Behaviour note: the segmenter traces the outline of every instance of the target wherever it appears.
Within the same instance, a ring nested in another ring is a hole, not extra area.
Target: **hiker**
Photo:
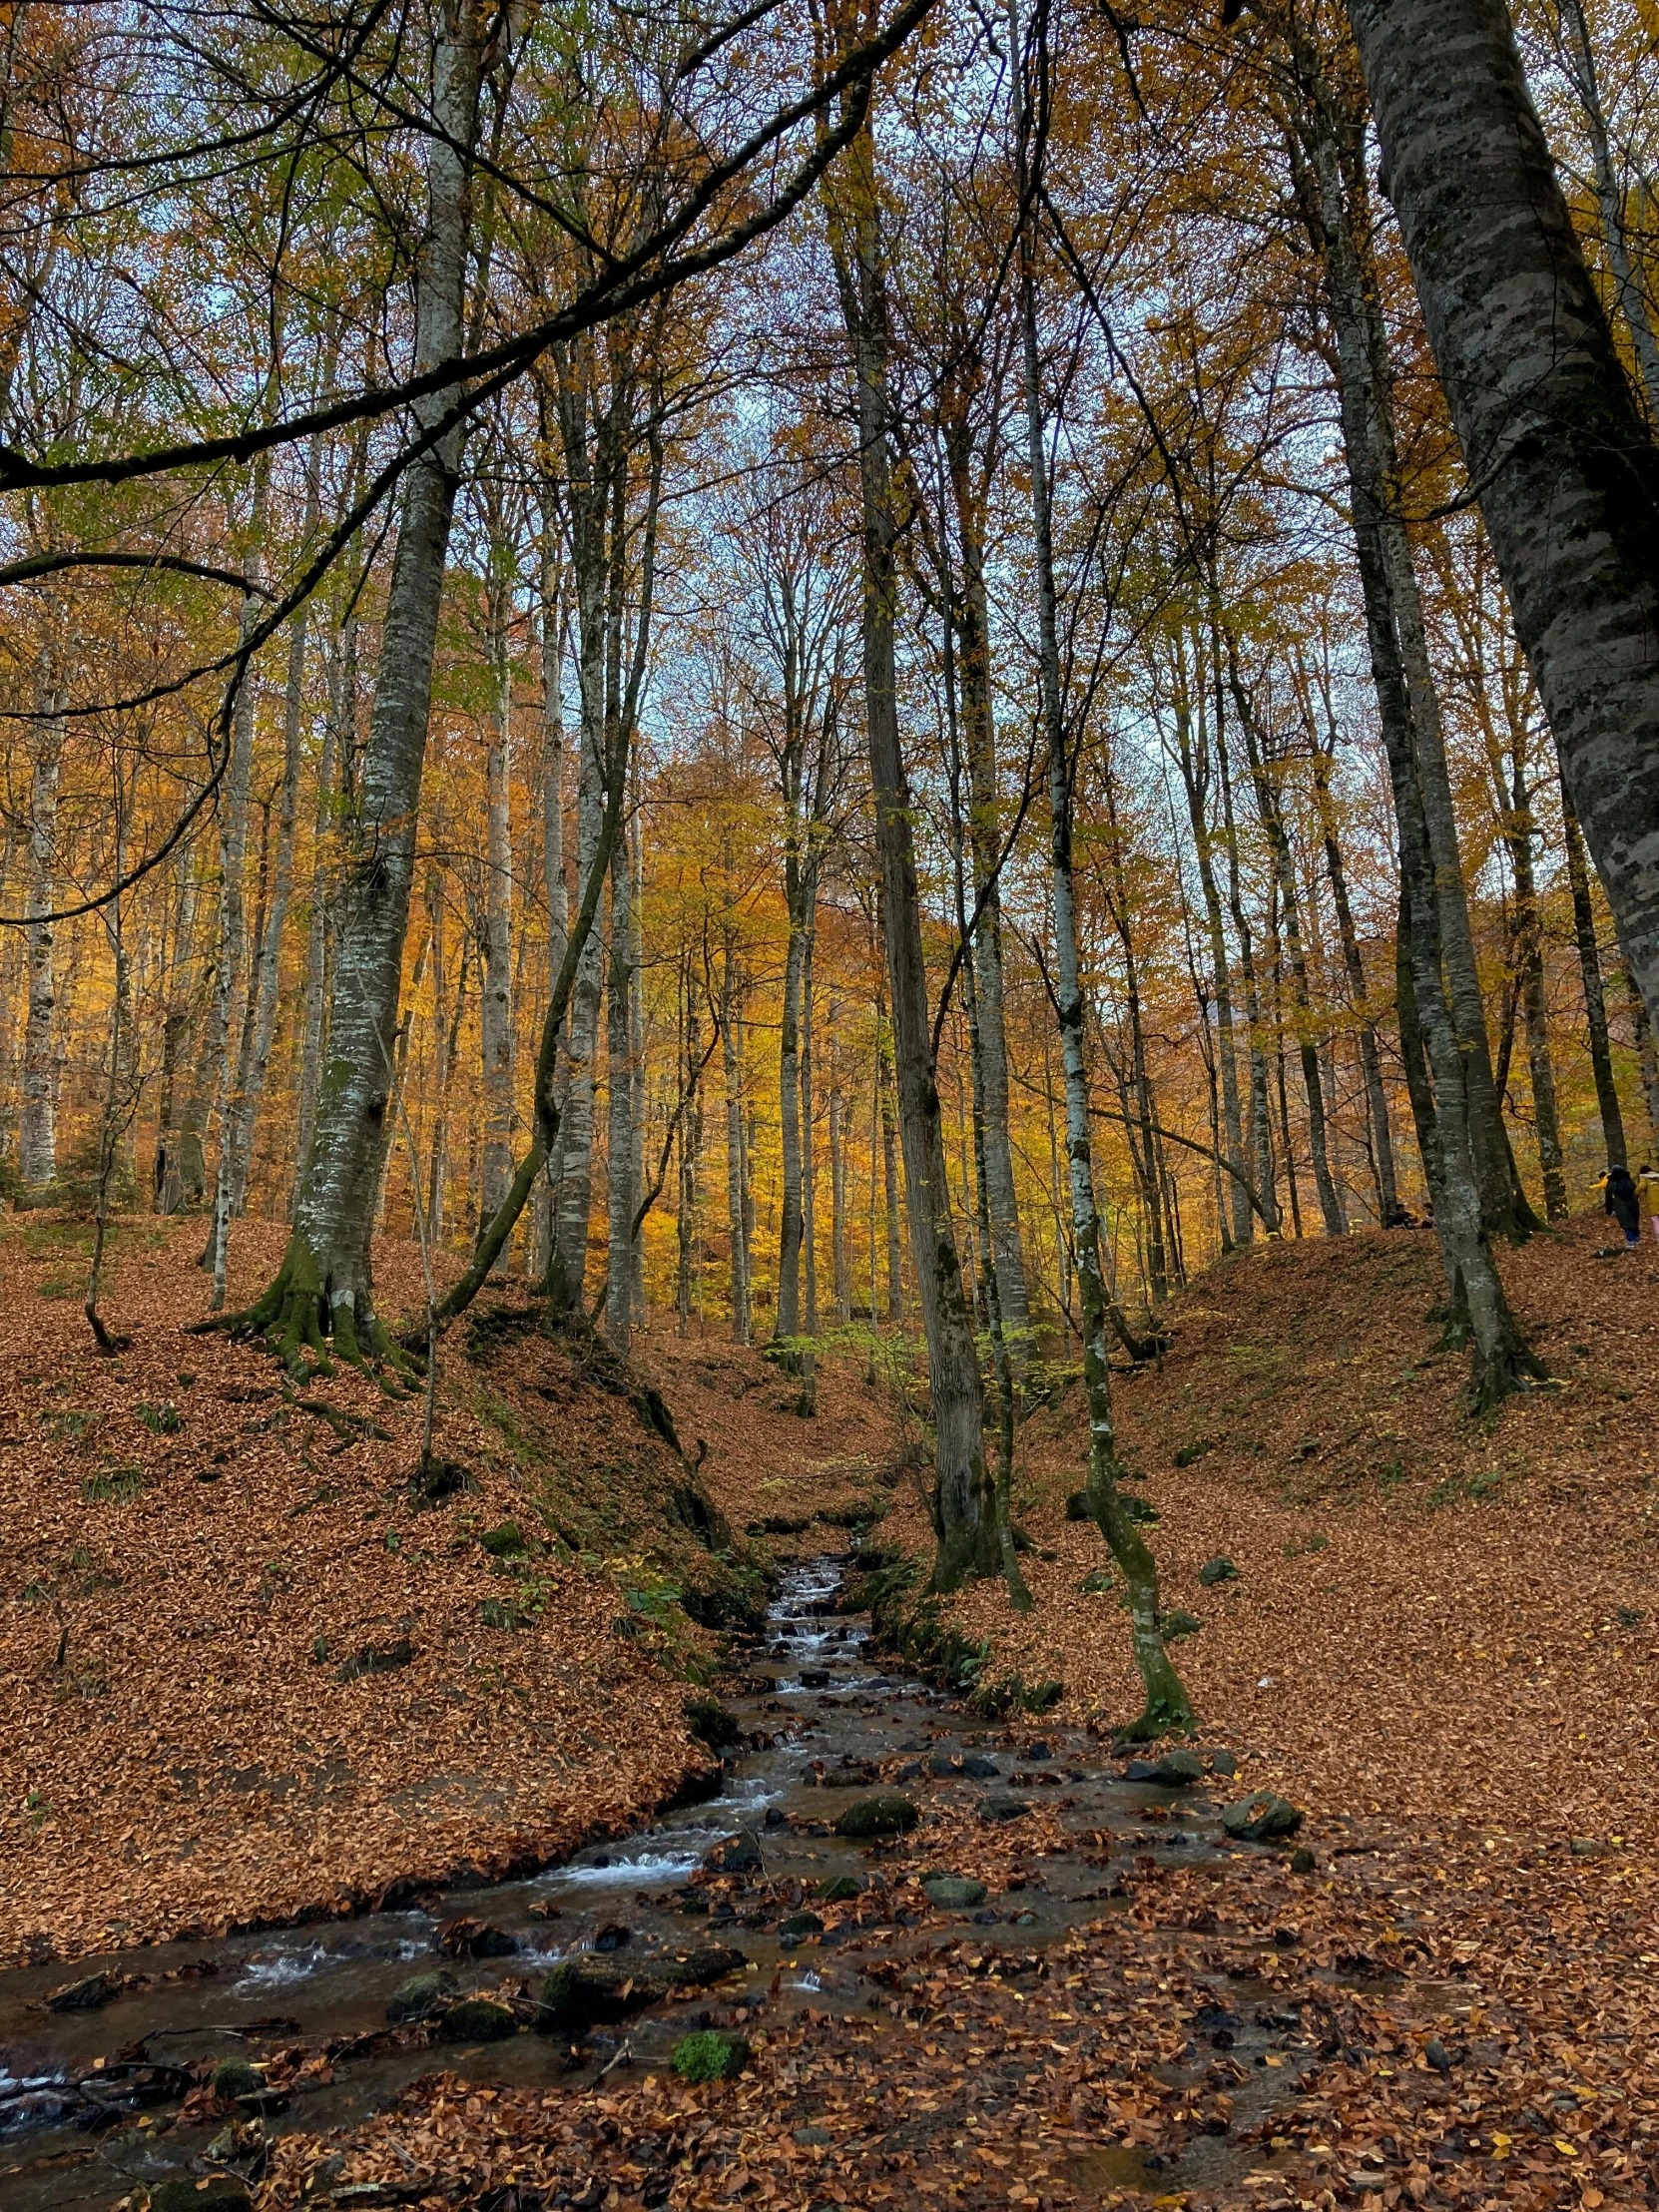
[[[1659,1242],[1659,1171],[1650,1163],[1645,1163],[1635,1179],[1641,1201],[1643,1217],[1653,1238]]]
[[[1605,1178],[1604,1211],[1617,1221],[1624,1233],[1626,1249],[1638,1248],[1641,1216],[1641,1205],[1634,1182],[1626,1166],[1621,1163],[1610,1165]]]

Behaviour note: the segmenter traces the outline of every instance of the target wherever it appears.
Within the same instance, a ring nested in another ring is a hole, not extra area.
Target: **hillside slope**
[[[1445,1820],[1566,1837],[1659,1838],[1652,1779],[1659,1742],[1659,1494],[1655,1488],[1659,1394],[1659,1251],[1600,1262],[1605,1226],[1594,1216],[1503,1258],[1513,1302],[1554,1380],[1479,1423],[1461,1409],[1466,1359],[1438,1351],[1426,1314],[1441,1288],[1430,1236],[1395,1232],[1262,1249],[1214,1268],[1173,1304],[1174,1347],[1160,1369],[1117,1381],[1122,1443],[1157,1511],[1164,1600],[1205,1623],[1174,1647],[1207,1731],[1259,1751],[1290,1795],[1333,1812]],[[1083,1479],[1084,1438],[1079,1389],[1026,1425],[1027,1525],[1046,1553],[1027,1564],[1038,1611],[1018,1622],[994,1585],[975,1590],[956,1609],[965,1626],[994,1640],[992,1665],[1067,1682],[1067,1713],[1109,1725],[1136,1702],[1116,1595],[1084,1596],[1078,1584],[1105,1556],[1093,1524],[1064,1521],[1063,1496]],[[1204,1588],[1198,1569],[1217,1554],[1234,1560],[1239,1578]]]
[[[463,1485],[434,1503],[413,1494],[421,1410],[349,1373],[296,1393],[268,1354],[183,1327],[206,1309],[208,1285],[193,1264],[202,1224],[122,1223],[104,1302],[110,1323],[133,1340],[117,1360],[97,1356],[80,1309],[86,1225],[29,1214],[0,1223],[0,1547],[5,1559],[0,1665],[0,1954],[69,1956],[197,1929],[346,1910],[402,1882],[562,1855],[587,1835],[633,1822],[707,1761],[683,1722],[690,1681],[714,1643],[707,1629],[752,1607],[761,1587],[690,1474],[600,1349],[549,1341],[513,1320],[455,1333],[443,1352],[437,1447]],[[276,1264],[282,1232],[250,1222],[236,1231],[232,1299],[249,1297]],[[417,1303],[420,1277],[413,1250],[385,1244],[375,1268],[389,1311]]]

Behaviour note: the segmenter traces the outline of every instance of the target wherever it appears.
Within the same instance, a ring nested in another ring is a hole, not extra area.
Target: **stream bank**
[[[701,2025],[755,2038],[758,2049],[830,2027],[856,2034],[919,2015],[942,1958],[987,1991],[1053,1980],[1050,1955],[1073,1956],[1082,1927],[1124,1909],[1152,1849],[1186,1867],[1213,1866],[1227,1846],[1199,1759],[1183,1781],[1134,1780],[1086,1735],[978,1725],[949,1697],[883,1670],[863,1616],[840,1614],[841,1558],[788,1561],[751,1668],[724,1702],[735,1737],[715,1796],[528,1880],[455,1891],[347,1923],[148,1951],[141,1984],[89,2009],[48,2010],[63,1968],[22,1969],[0,1977],[0,2179],[14,2212],[89,2212],[181,2176],[284,2174],[302,2144],[350,2138],[440,2069],[461,2083],[534,2093],[554,2107],[643,2077],[668,2079],[675,2043]],[[1221,2040],[1253,2092],[1275,2085],[1248,2068],[1257,2046],[1295,2044],[1301,2020],[1271,2007],[1272,1986],[1247,1976],[1211,2008],[1223,2023],[1176,2071],[1197,2081]],[[1151,2181],[1140,2155],[1097,2140],[1080,2154],[1079,2187]],[[861,1840],[836,1833],[848,1809],[889,1798],[912,1808],[919,1831]],[[1213,2171],[1249,2162],[1221,2130],[1187,2151]],[[936,1865],[915,1865],[916,1845],[939,1829],[963,1840]],[[582,1964],[556,2020],[543,2000],[550,1981]],[[128,1952],[101,1965],[112,1976],[136,1962]],[[390,2202],[375,2189],[337,2202]],[[1250,2100],[1235,2091],[1228,2125]]]

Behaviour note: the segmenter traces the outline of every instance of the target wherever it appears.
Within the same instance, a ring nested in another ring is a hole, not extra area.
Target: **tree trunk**
[[[1517,731],[1512,756],[1511,808],[1505,830],[1515,887],[1515,954],[1520,1005],[1525,1028],[1536,1134],[1547,1221],[1557,1222],[1567,1219],[1568,1207],[1553,1067],[1550,1049],[1541,928],[1532,858],[1533,821],[1520,736]]]
[[[1238,1077],[1232,981],[1221,897],[1214,866],[1213,833],[1204,811],[1211,770],[1206,750],[1194,753],[1192,708],[1184,699],[1177,708],[1179,759],[1204,899],[1212,984],[1217,1014],[1217,1050],[1225,1140],[1230,1158],[1242,1168],[1246,1154]],[[1242,1248],[1254,1241],[1254,1217],[1247,1193],[1236,1177],[1228,1177],[1232,1244]]]
[[[782,1186],[775,1338],[786,1345],[801,1335],[801,1267],[803,1231],[801,1093],[801,1017],[807,925],[805,871],[800,850],[799,786],[786,790],[786,830],[785,894],[788,930],[780,1034],[780,1117]]]
[[[19,1128],[18,1164],[20,1181],[26,1194],[44,1190],[57,1182],[57,1046],[54,924],[42,918],[55,908],[58,877],[58,806],[68,701],[54,669],[42,673],[40,713],[34,725],[31,759],[26,944],[28,989]]]
[[[819,1331],[817,1251],[817,1158],[815,1138],[816,1099],[814,961],[816,946],[816,881],[814,911],[810,913],[803,963],[801,1051],[801,1100],[803,1295],[805,1331],[809,1340],[815,1340]],[[804,1372],[811,1377],[815,1358],[809,1350],[804,1361]]]
[[[1629,1164],[1621,1110],[1612,1065],[1604,990],[1588,867],[1581,828],[1562,781],[1563,823],[1577,946],[1594,1080],[1603,1134],[1603,1144],[1608,1165]]]
[[[1389,192],[1399,219],[1441,379],[1522,643],[1560,751],[1567,784],[1646,999],[1659,1001],[1659,676],[1652,645],[1659,628],[1659,456],[1635,405],[1526,87],[1504,0],[1347,0],[1377,120]]]
[[[307,1349],[320,1358],[325,1327],[339,1356],[352,1363],[393,1350],[373,1308],[370,1231],[393,1079],[403,947],[412,881],[419,797],[429,715],[433,660],[460,454],[460,433],[451,429],[410,464],[383,621],[380,660],[361,787],[348,829],[338,903],[329,1046],[318,1094],[316,1129],[281,1270],[248,1321],[273,1333],[291,1368]],[[426,141],[427,213],[417,272],[415,363],[422,367],[457,356],[462,349],[470,223],[470,166],[478,115],[482,47],[471,9],[445,16],[434,60],[433,111],[442,132]],[[427,429],[443,418],[448,396],[440,392],[414,404],[416,417]]]
[[[180,1167],[184,1064],[198,1012],[197,996],[191,980],[197,897],[196,841],[192,836],[180,844],[177,861],[177,903],[164,1009],[158,1108],[158,1141],[153,1173],[153,1208],[162,1215],[172,1215],[182,1203],[183,1189]]]
[[[568,939],[569,899],[564,843],[565,739],[563,709],[563,632],[562,577],[557,548],[557,523],[550,486],[543,486],[547,502],[543,520],[541,638],[543,697],[541,772],[542,873],[547,910],[549,986],[559,971]],[[550,1159],[536,1188],[531,1236],[531,1273],[544,1282],[554,1251],[554,1220],[558,1181]],[[568,1048],[561,1055],[557,1082],[562,1093],[568,1082]]]
[[[839,999],[831,992],[829,1004],[830,1054],[830,1089],[828,1105],[828,1136],[830,1168],[831,1258],[833,1297],[837,1325],[844,1330],[851,1322],[851,1300],[847,1235],[846,1142],[843,1121],[845,1111],[840,1034],[841,1009]]]
[[[990,668],[990,622],[984,574],[983,514],[969,484],[964,456],[953,456],[952,482],[964,577],[956,595],[961,716],[970,795],[969,843],[978,916],[973,945],[978,1034],[982,1078],[986,1195],[1004,1337],[1012,1373],[1023,1382],[1030,1364],[1030,1312],[1009,1129],[1009,1081],[1006,1037],[1002,911],[998,874],[1002,841]]]
[[[737,1032],[739,989],[736,954],[729,941],[723,966],[720,1014],[726,1093],[728,1212],[730,1240],[730,1300],[733,1338],[738,1345],[748,1345],[752,1334],[746,1193],[743,1151],[743,1096]]]
[[[1278,794],[1274,789],[1230,638],[1228,646],[1230,678],[1256,790],[1259,814],[1272,851],[1289,950],[1294,1002],[1297,1012],[1298,1049],[1308,1116],[1310,1150],[1325,1232],[1335,1238],[1348,1233],[1330,1164],[1326,1116],[1303,938],[1295,860]]]
[[[1315,795],[1351,1000],[1360,1019],[1359,1046],[1366,1093],[1370,1145],[1381,1226],[1395,1227],[1400,1215],[1391,1131],[1375,1024],[1371,1019],[1369,991],[1353,913],[1330,784],[1331,755],[1323,751],[1311,726]]]
[[[220,813],[221,908],[220,941],[210,1028],[211,1049],[216,1070],[216,1114],[219,1142],[209,1237],[201,1263],[212,1279],[211,1312],[220,1313],[225,1302],[236,1158],[245,1070],[242,1038],[248,1007],[248,932],[245,883],[252,761],[259,698],[256,668],[251,664],[245,671],[233,713],[231,752]],[[269,495],[269,462],[257,467],[248,572],[255,583],[262,575]],[[246,637],[256,624],[261,601],[251,592],[245,599],[241,629]]]
[[[334,877],[335,787],[352,748],[348,723],[355,713],[354,613],[342,627],[332,654],[315,800],[308,917],[305,991],[299,1081],[296,1169],[289,1200],[289,1219],[293,1214],[313,1138],[321,1069],[325,1053],[332,943],[331,902]]]
[[[597,928],[582,947],[570,1012],[559,1148],[547,1171],[556,1184],[553,1249],[545,1286],[555,1314],[573,1312],[582,1302],[591,1208],[596,1056],[603,985],[603,944]],[[603,812],[605,725],[605,646],[603,545],[594,541],[594,524],[585,515],[572,560],[577,601],[578,672],[581,714],[581,756],[577,800],[577,877],[586,884],[599,844]]]
[[[1067,755],[1058,640],[1046,449],[1037,345],[1035,286],[1029,232],[1022,226],[1019,240],[1028,461],[1038,602],[1038,678],[1048,785],[1056,1013],[1062,1050],[1067,1154],[1089,1426],[1088,1504],[1126,1584],[1134,1656],[1146,1703],[1130,1734],[1147,1738],[1191,1724],[1193,1710],[1163,1641],[1157,1569],[1153,1554],[1120,1497],[1107,1347],[1108,1308],[1092,1162],[1085,1046],[1085,1015],[1074,898],[1071,766]],[[1008,0],[1012,50],[1022,52],[1016,0]],[[1021,180],[1023,184],[1027,118],[1019,116]]]
[[[483,1113],[479,1216],[480,1234],[494,1218],[512,1181],[515,1092],[515,1039],[512,998],[513,860],[511,819],[511,580],[505,547],[491,547],[487,641],[491,698],[486,768],[486,828],[484,895],[481,902],[480,1007]]]
[[[1659,1054],[1656,1050],[1651,1021],[1633,975],[1627,970],[1625,979],[1634,1042],[1639,1064],[1648,1126],[1647,1159],[1651,1163],[1659,1153]]]
[[[1429,660],[1420,595],[1399,490],[1388,338],[1382,318],[1358,96],[1346,105],[1311,43],[1293,33],[1290,40],[1300,79],[1299,121],[1315,174],[1318,206],[1307,208],[1317,247],[1326,263],[1330,306],[1345,382],[1364,411],[1363,440],[1351,453],[1356,501],[1367,510],[1354,523],[1373,532],[1372,554],[1381,565],[1393,637],[1390,660],[1396,668],[1441,908],[1439,938],[1447,999],[1464,1046],[1469,1134],[1487,1229],[1519,1240],[1538,1224],[1517,1179],[1494,1079],[1446,761],[1438,697]]]
[[[1622,195],[1609,135],[1588,24],[1580,0],[1560,0],[1559,24],[1569,50],[1569,68],[1591,146],[1600,226],[1618,306],[1629,329],[1651,423],[1659,422],[1659,347],[1645,290],[1632,263]]]
[[[1442,925],[1445,908],[1419,776],[1413,706],[1402,659],[1393,598],[1394,575],[1383,544],[1383,520],[1393,509],[1385,397],[1380,388],[1387,369],[1372,326],[1354,232],[1358,214],[1337,173],[1335,132],[1322,128],[1317,144],[1323,198],[1323,248],[1340,368],[1339,397],[1372,671],[1392,788],[1399,843],[1401,891],[1400,1022],[1408,1079],[1424,1059],[1434,1084],[1431,1122],[1418,1073],[1411,1092],[1450,1304],[1451,1334],[1466,1332],[1472,1347],[1472,1398],[1477,1407],[1487,1407],[1540,1372],[1509,1312],[1485,1227],[1484,1193],[1474,1155],[1465,1072],[1470,1060],[1448,993],[1443,964]]]
[[[883,899],[906,1197],[928,1360],[934,1427],[936,1482],[932,1503],[937,1548],[930,1587],[949,1592],[971,1576],[1000,1572],[994,1491],[984,1455],[982,1392],[951,1214],[940,1108],[930,1033],[909,790],[902,759],[897,708],[894,627],[897,606],[896,525],[888,456],[887,317],[872,140],[866,130],[843,157],[841,187],[851,205],[835,219],[838,276],[856,383],[863,540],[862,630],[865,719]]]
[[[904,1316],[896,1130],[892,1110],[893,1078],[890,1023],[887,1016],[883,954],[877,953],[882,966],[877,976],[875,1016],[876,1042],[873,1082],[875,1098],[878,1103],[885,1244],[885,1313],[889,1326],[900,1326]],[[886,929],[882,917],[880,931],[884,943]]]
[[[632,875],[626,838],[618,840],[611,859],[610,953],[606,986],[607,1046],[607,1272],[604,1329],[609,1346],[620,1357],[626,1358],[630,1349],[633,1312],[631,1257],[636,1196],[633,1179],[632,994]]]
[[[1216,735],[1217,762],[1223,805],[1223,819],[1228,864],[1228,901],[1239,949],[1240,971],[1245,989],[1247,1031],[1251,1069],[1251,1173],[1261,1204],[1264,1233],[1273,1238],[1282,1232],[1277,1196],[1262,1008],[1254,955],[1254,940],[1243,899],[1237,827],[1234,814],[1230,768],[1218,679]]]

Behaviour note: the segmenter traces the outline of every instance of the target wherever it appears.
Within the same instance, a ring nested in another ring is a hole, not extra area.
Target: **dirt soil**
[[[75,1956],[173,1936],[338,1913],[471,1865],[487,1875],[564,1856],[586,1838],[629,1827],[709,1762],[683,1721],[688,1674],[716,1642],[668,1601],[684,1589],[716,1624],[760,1582],[717,1561],[689,1469],[618,1388],[604,1362],[520,1331],[473,1352],[458,1329],[443,1353],[437,1449],[465,1485],[427,1507],[411,1494],[422,1408],[350,1373],[296,1390],[263,1350],[185,1331],[208,1307],[199,1222],[119,1224],[103,1310],[131,1345],[114,1360],[98,1356],[82,1312],[88,1225],[30,1214],[0,1224],[0,1550],[6,1562],[0,1629],[0,1953],[11,1959]],[[283,1232],[250,1222],[236,1230],[231,1304],[253,1295],[277,1264]],[[388,1312],[410,1311],[422,1295],[416,1251],[390,1242],[376,1248],[376,1278]]]

